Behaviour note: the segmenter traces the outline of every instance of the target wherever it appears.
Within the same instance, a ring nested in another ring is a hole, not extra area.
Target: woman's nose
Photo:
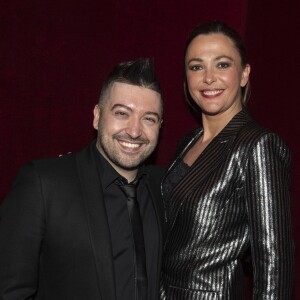
[[[204,74],[204,82],[210,85],[211,84],[216,81],[216,79],[214,71],[210,69],[207,69]]]

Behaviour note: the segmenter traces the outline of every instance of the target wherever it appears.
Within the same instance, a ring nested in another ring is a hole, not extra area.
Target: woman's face
[[[230,38],[220,33],[214,33],[206,35],[200,35],[194,38],[187,48],[185,60],[185,67],[188,89],[192,97],[196,103],[201,109],[203,114],[212,115],[217,115],[226,112],[234,115],[242,109],[241,98],[241,88],[247,84],[251,66],[247,65],[244,69],[241,65],[241,59],[238,51]]]

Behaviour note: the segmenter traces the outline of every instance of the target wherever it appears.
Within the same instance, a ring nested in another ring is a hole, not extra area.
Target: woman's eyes
[[[218,68],[223,69],[225,69],[229,67],[231,65],[229,63],[225,62],[220,62],[222,63],[218,63]]]
[[[230,67],[230,63],[224,62],[221,62],[217,63],[216,67],[219,69],[226,69]],[[201,65],[193,65],[189,66],[189,68],[191,71],[199,71],[204,69],[206,68]]]
[[[192,71],[196,71],[201,70],[204,68],[200,65],[193,65],[191,66],[190,67],[191,72]]]

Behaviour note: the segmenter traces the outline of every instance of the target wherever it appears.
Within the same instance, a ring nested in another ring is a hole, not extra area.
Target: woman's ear
[[[247,82],[248,82],[251,69],[250,65],[248,64],[247,64],[244,69],[242,73],[242,76],[240,86],[242,87],[246,86]]]

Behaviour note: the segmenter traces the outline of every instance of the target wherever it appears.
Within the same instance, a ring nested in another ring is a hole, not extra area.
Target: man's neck
[[[107,156],[101,148],[100,149],[98,145],[96,145],[96,147],[99,152],[102,156],[111,166],[115,171],[123,177],[127,179],[128,183],[129,183],[135,180],[136,177],[138,172],[138,168],[130,170],[127,170],[113,163]]]

